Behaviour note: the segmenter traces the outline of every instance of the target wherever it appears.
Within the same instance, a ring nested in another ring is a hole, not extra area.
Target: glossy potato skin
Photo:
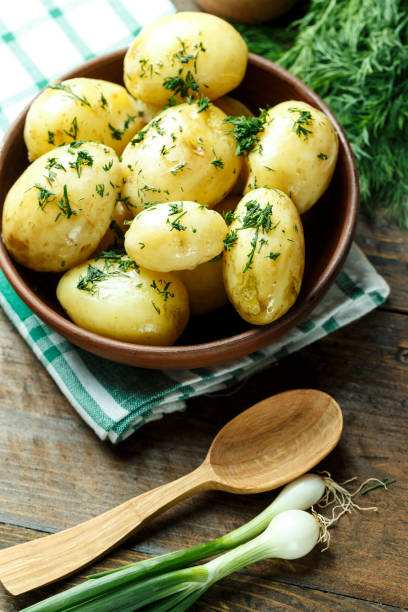
[[[37,159],[27,168],[8,192],[3,209],[3,241],[14,259],[30,269],[47,272],[60,272],[70,268],[90,257],[108,228],[118,193],[121,177],[120,164],[115,151],[103,145],[87,142],[73,148],[69,144],[59,147]],[[86,160],[84,165],[77,161]]]
[[[242,318],[252,324],[263,325],[270,323],[280,317],[293,305],[300,291],[304,268],[305,257],[303,228],[297,208],[285,193],[274,189],[260,188],[245,195],[235,210],[235,219],[229,227],[229,237],[235,230],[236,240],[224,254],[224,265],[223,272],[226,291],[229,299]],[[256,237],[256,227],[241,228],[247,226],[248,212],[252,202],[264,212],[265,227],[260,226]]]
[[[195,97],[205,96],[213,100],[222,96],[238,86],[245,74],[248,57],[248,48],[238,31],[225,21],[213,15],[197,12],[180,12],[165,17],[146,27],[140,32],[126,54],[124,62],[124,81],[129,92],[137,98],[157,106],[165,106],[172,96],[180,101],[191,95]],[[182,79],[185,85],[192,84],[186,91],[177,90],[168,79]]]
[[[172,345],[184,330],[189,318],[189,305],[187,291],[178,277],[174,274],[162,274],[141,268],[125,256],[120,260],[92,259],[70,270],[60,279],[57,289],[57,297],[71,319],[79,326],[94,332],[114,339],[146,345]],[[101,281],[85,283],[88,276],[89,266],[102,272],[105,277]]]
[[[61,144],[80,140],[101,142],[112,148],[120,155],[132,136],[151,120],[157,110],[132,97],[123,86],[102,80],[87,78],[73,78],[51,86],[46,89],[34,100],[27,114],[24,131],[24,137],[28,152],[29,160],[32,161]]]
[[[279,104],[269,109],[263,131],[259,134],[260,138],[259,145],[248,155],[249,173],[245,193],[262,186],[277,188],[285,192],[293,201],[301,214],[315,204],[327,188],[334,172],[338,153],[338,137],[328,117],[322,112],[304,102],[291,100]]]
[[[227,225],[220,214],[194,202],[174,202],[155,205],[138,214],[133,221],[125,236],[125,250],[131,258],[146,268],[163,272],[188,269],[193,269],[218,255],[223,250],[223,241],[227,231]]]
[[[238,177],[243,160],[235,154],[236,144],[229,125],[223,122],[226,116],[222,111],[212,104],[206,109],[201,111],[196,103],[175,106],[162,112],[134,139],[127,146],[122,157],[123,176],[124,182],[122,192],[137,212],[143,209],[144,205],[151,202],[173,202],[177,200],[196,201],[211,207],[220,201],[232,188]]]
[[[223,267],[222,254],[214,259],[200,265],[196,268],[192,270],[180,270],[178,274],[185,286],[189,295],[191,311],[191,315],[198,315],[210,312],[215,310],[227,303],[228,299],[225,291],[222,271]]]

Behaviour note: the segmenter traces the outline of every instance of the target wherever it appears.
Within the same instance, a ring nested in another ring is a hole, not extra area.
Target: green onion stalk
[[[305,510],[318,502],[324,494],[326,487],[325,480],[316,474],[306,474],[287,485],[267,508],[252,520],[235,530],[217,539],[189,548],[176,551],[128,565],[123,567],[92,575],[87,581],[25,609],[25,612],[61,612],[71,610],[101,611],[106,609],[126,611],[139,608],[125,606],[124,600],[129,601],[134,597],[133,606],[140,596],[139,585],[142,592],[153,587],[163,600],[160,606],[151,610],[174,610],[165,605],[180,605],[175,610],[188,609],[183,607],[183,601],[191,601],[189,605],[216,580],[223,576],[211,560],[207,566],[189,568],[193,574],[184,574],[188,570],[182,569],[190,564],[226,551],[231,551],[251,540],[252,544],[247,551],[243,549],[238,556],[244,563],[241,567],[253,562],[264,555],[266,549],[253,539],[266,530],[272,519],[285,511],[294,509]],[[238,563],[235,558],[224,557],[225,567],[231,572]],[[107,601],[112,608],[101,607]],[[144,601],[143,605],[147,606],[149,602]],[[169,598],[167,603],[163,598]]]

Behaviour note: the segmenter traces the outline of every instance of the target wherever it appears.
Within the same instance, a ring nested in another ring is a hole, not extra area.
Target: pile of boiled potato
[[[304,102],[292,100],[262,111],[257,118],[240,102],[227,96],[244,78],[249,50],[238,32],[226,21],[205,13],[181,12],[164,18],[143,29],[129,49],[124,60],[124,86],[91,78],[75,78],[51,85],[32,103],[26,119],[24,135],[31,163],[9,191],[3,209],[3,241],[17,262],[36,271],[63,273],[57,287],[58,300],[74,322],[86,329],[120,340],[153,345],[170,345],[179,338],[191,316],[218,309],[229,300],[243,319],[255,325],[266,325],[284,314],[296,300],[300,290],[304,268],[304,237],[300,215],[311,207],[327,188],[336,164],[339,141],[327,116]]]

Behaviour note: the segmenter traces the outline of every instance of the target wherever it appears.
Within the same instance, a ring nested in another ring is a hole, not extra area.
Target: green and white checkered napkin
[[[260,351],[241,359],[214,367],[179,371],[144,370],[113,363],[76,348],[39,320],[20,299],[0,271],[0,305],[72,405],[101,439],[108,439],[115,443],[127,437],[146,422],[159,418],[165,413],[183,409],[187,398],[232,386],[290,354],[364,315],[385,301],[389,293],[389,286],[377,273],[357,246],[353,245],[344,267],[330,291],[309,317],[280,340]],[[0,82],[7,89],[0,91],[0,129],[4,132],[13,118],[35,94],[51,80],[85,60],[105,52],[129,45],[142,25],[175,10],[168,0],[58,0],[14,0],[10,3],[2,3],[0,22],[0,63],[3,77]]]

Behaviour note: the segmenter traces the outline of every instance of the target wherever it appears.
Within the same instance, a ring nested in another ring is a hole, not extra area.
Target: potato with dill
[[[276,189],[259,188],[244,196],[237,207],[225,241],[224,266],[223,272],[226,291],[229,299],[242,318],[252,324],[263,325],[270,323],[280,317],[293,305],[300,291],[305,262],[303,228],[297,208],[286,194]]]
[[[138,211],[151,202],[172,202],[177,200],[196,201],[211,207],[223,199],[232,188],[240,172],[242,159],[235,154],[236,144],[228,123],[224,122],[226,115],[207,100],[199,100],[195,103],[178,105],[163,111],[146,126],[127,146],[122,156],[123,180],[122,196]]]
[[[206,96],[212,100],[222,96],[237,87],[243,79],[246,69],[248,57],[248,49],[246,43],[236,29],[227,22],[213,15],[197,12],[180,12],[165,17],[142,29],[127,52],[124,62],[124,81],[127,88],[132,95],[150,104],[163,106],[172,101],[180,102],[190,96],[197,97]]]
[[[141,268],[125,255],[113,252],[105,252],[95,259],[90,260],[70,270],[60,279],[57,289],[57,297],[71,319],[79,326],[96,333],[119,340],[141,344],[158,345],[172,345],[184,330],[189,318],[189,305],[187,292],[177,275],[169,273],[163,274]]]
[[[125,250],[130,257],[146,268],[163,272],[189,269],[193,269],[218,255],[223,250],[223,241],[227,232],[227,225],[220,214],[194,202],[182,201],[154,205],[144,210],[135,217],[125,236]]]
[[[23,173],[9,191],[6,197],[3,210],[3,238],[6,246],[13,258],[23,265],[34,270],[48,272],[59,272],[72,267],[90,257],[108,228],[117,197],[121,176],[120,164],[115,151],[103,145],[91,142],[83,143],[79,142],[59,147],[37,159]]]
[[[335,168],[338,152],[338,138],[329,118],[321,111],[304,102],[291,100],[281,103],[273,107],[263,114],[263,124],[254,147],[248,156],[249,174],[245,192],[246,193],[260,186],[274,187],[287,193],[302,214],[315,204],[328,187]]]
[[[75,78],[49,85],[33,102],[26,117],[24,132],[24,137],[28,152],[29,160],[33,161],[46,152],[61,144],[83,140],[90,140],[103,143],[113,148],[119,156],[134,134],[150,121],[157,109],[133,98],[123,86],[102,80],[87,78]]]

